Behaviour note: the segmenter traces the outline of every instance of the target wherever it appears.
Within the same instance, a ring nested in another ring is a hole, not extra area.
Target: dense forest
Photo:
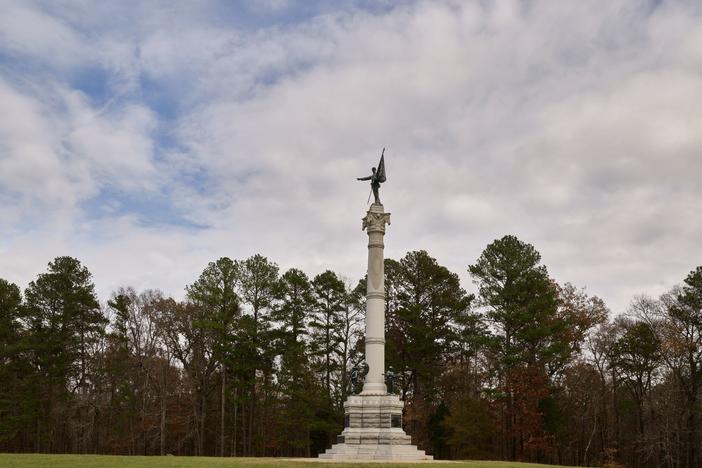
[[[221,258],[209,264],[187,289],[181,302],[154,290],[137,291],[127,286],[116,291],[104,305],[98,300],[89,270],[73,257],[58,257],[22,292],[18,286],[0,278],[0,451],[21,452],[246,456],[314,456],[329,446],[343,426],[343,401],[360,386],[350,378],[352,369],[363,360],[364,279],[352,284],[330,270],[311,278],[298,268],[281,272],[275,263],[259,254],[244,260]],[[513,236],[506,236],[488,245],[474,264],[465,265],[476,286],[476,295],[466,293],[457,276],[424,251],[412,251],[400,260],[386,259],[386,375],[389,387],[406,401],[403,423],[414,442],[437,458],[507,459],[576,465],[690,467],[701,466],[698,398],[702,384],[702,267],[698,267],[662,297],[637,296],[626,313],[613,315],[603,301],[570,284],[560,284],[550,276],[536,249]]]

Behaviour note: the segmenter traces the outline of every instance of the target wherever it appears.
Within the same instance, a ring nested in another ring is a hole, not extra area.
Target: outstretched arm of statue
[[[357,180],[362,181],[370,180],[372,179],[372,175],[370,176],[359,178],[357,178]]]

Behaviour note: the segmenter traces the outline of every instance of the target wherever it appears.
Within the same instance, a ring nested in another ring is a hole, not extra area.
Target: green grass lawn
[[[317,468],[332,467],[336,468],[355,467],[406,467],[410,468],[425,465],[416,463],[396,463],[380,465],[376,463],[333,463],[311,462],[303,460],[267,458],[227,458],[205,457],[184,457],[168,456],[164,457],[81,455],[10,454],[0,454],[0,467],[40,467],[75,468],[86,467],[123,468],[157,467],[172,468],[212,468],[227,467],[238,468],[253,467],[260,468],[288,466],[294,468],[312,467]],[[511,462],[485,461],[461,461],[445,465],[460,468],[559,468],[555,465],[546,465]]]

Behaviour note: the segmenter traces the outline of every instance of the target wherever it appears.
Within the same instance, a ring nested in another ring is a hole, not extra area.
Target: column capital
[[[377,232],[385,233],[385,225],[390,223],[390,213],[384,213],[382,205],[373,204],[362,221],[362,230],[367,229],[368,233]]]

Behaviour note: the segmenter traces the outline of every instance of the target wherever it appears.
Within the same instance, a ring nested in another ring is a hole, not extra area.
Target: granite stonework
[[[337,443],[318,457],[324,459],[399,460],[430,460],[434,458],[411,444],[411,438],[402,430],[402,412],[404,405],[398,395],[388,394],[385,382],[384,363],[385,296],[384,285],[384,237],[386,224],[390,224],[390,213],[385,213],[382,204],[374,203],[364,218],[362,228],[368,232],[368,270],[366,312],[366,326],[365,347],[368,370],[362,391],[359,395],[351,395],[344,404],[345,412],[345,428],[337,438]]]
[[[404,404],[397,395],[390,394],[380,395],[351,395],[344,404],[345,412],[345,427],[343,431],[337,438],[337,443],[318,457],[325,459],[357,459],[380,460],[433,460],[432,456],[412,445],[410,436],[406,434],[402,428],[402,412]]]

